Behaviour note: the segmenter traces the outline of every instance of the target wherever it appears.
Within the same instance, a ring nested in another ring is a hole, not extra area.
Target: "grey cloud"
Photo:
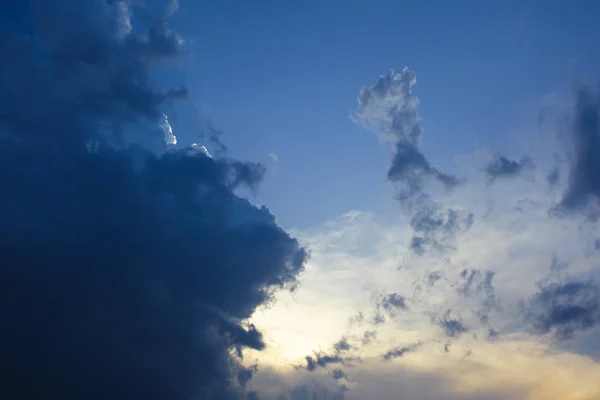
[[[397,293],[393,293],[384,297],[382,303],[382,307],[389,312],[395,309],[399,309],[406,310],[407,308],[406,301],[405,297]]]
[[[374,85],[363,87],[358,97],[358,107],[354,119],[386,140],[392,143],[394,154],[387,175],[389,180],[398,186],[398,198],[407,212],[413,215],[412,225],[416,233],[409,244],[415,254],[420,255],[431,249],[443,251],[449,248],[443,243],[459,231],[469,229],[473,222],[473,214],[463,214],[455,210],[443,210],[441,204],[434,202],[425,191],[424,186],[429,181],[437,182],[447,189],[451,189],[460,183],[459,179],[451,175],[444,173],[433,167],[419,149],[423,133],[418,108],[419,100],[411,91],[416,82],[416,73],[405,67],[399,74],[392,70],[380,77]],[[440,220],[442,214],[447,214],[447,223],[442,222],[424,225],[436,219]]]
[[[332,355],[327,354],[315,353],[314,357],[312,356],[305,356],[306,362],[306,369],[309,371],[313,371],[319,367],[325,367],[330,364],[337,364],[344,363],[344,359],[341,355],[337,354],[330,354]]]
[[[560,179],[560,171],[558,167],[554,168],[548,173],[546,178],[549,185],[552,187],[556,186]]]
[[[258,393],[253,391],[247,393],[246,398],[248,400],[260,400],[260,397]]]
[[[373,324],[376,325],[380,325],[386,322],[386,318],[379,312],[375,314],[375,315],[373,318]]]
[[[404,197],[409,197],[422,191],[426,178],[432,178],[440,183],[449,190],[460,183],[456,177],[443,173],[431,166],[429,162],[424,156],[412,143],[401,142],[394,145],[395,153],[392,160],[392,164],[388,172],[388,178],[391,182],[404,184]]]
[[[394,142],[407,142],[417,146],[421,141],[423,130],[420,124],[421,119],[417,113],[418,99],[412,95],[412,87],[416,82],[416,75],[414,71],[404,68],[401,73],[397,74],[392,70],[381,76],[374,85],[362,88],[358,97],[358,109],[356,113],[363,123],[371,124],[371,127]],[[381,123],[386,123],[386,127],[380,132]]]
[[[551,188],[555,187],[560,181],[562,179],[561,166],[564,162],[563,158],[558,154],[553,154],[554,162],[554,166],[546,176],[546,180]]]
[[[485,172],[488,177],[493,180],[497,178],[505,178],[517,176],[527,169],[533,167],[533,162],[531,158],[526,156],[522,157],[519,161],[512,160],[500,155],[495,155],[494,157],[485,168]]]
[[[539,288],[545,287],[553,282],[558,282],[562,281],[564,277],[566,272],[570,266],[569,262],[562,261],[558,258],[556,254],[552,254],[551,261],[549,271],[547,275],[541,280],[536,283]]]
[[[434,271],[432,272],[427,274],[427,282],[429,287],[432,287],[435,283],[441,279],[442,279],[442,272],[440,271]]]
[[[456,289],[459,294],[466,297],[471,297],[478,296],[481,300],[481,304],[482,308],[481,312],[486,313],[500,307],[500,303],[496,295],[495,289],[493,284],[493,280],[495,276],[495,272],[491,271],[482,271],[478,269],[464,269],[459,275],[459,282]]]
[[[334,350],[339,353],[339,352],[343,352],[347,351],[351,349],[351,347],[347,339],[347,338],[344,337],[334,344]]]
[[[441,328],[442,328],[446,336],[451,337],[457,337],[469,331],[469,330],[458,317],[451,317],[452,310],[447,310],[442,317],[438,317],[431,319]]]
[[[405,355],[407,353],[416,351],[422,344],[419,342],[420,343],[416,343],[409,346],[401,347],[397,347],[393,348],[386,352],[383,356],[384,360],[389,360],[401,357]]]
[[[373,318],[373,325],[379,325],[385,323],[386,319],[386,315],[391,318],[395,318],[397,311],[404,311],[408,309],[406,302],[406,298],[398,293],[392,293],[386,295],[380,294],[376,296],[375,305],[375,314]]]
[[[343,379],[348,380],[348,376],[347,375],[343,370],[339,369],[334,369],[332,372],[332,378],[335,380],[339,380]]]
[[[313,356],[305,356],[306,364],[306,369],[309,371],[313,371],[320,367],[324,368],[331,364],[345,364],[348,362],[352,361],[352,357],[347,357],[343,355],[351,350],[352,346],[348,342],[347,338],[343,337],[333,345],[333,353],[329,354],[322,352],[315,352]]]
[[[203,122],[199,129],[198,136],[203,139],[207,139],[213,146],[215,150],[215,155],[224,155],[228,154],[229,150],[227,146],[222,142],[221,137],[223,135],[223,131],[220,128],[216,127],[210,119],[206,118]]]
[[[438,181],[448,188],[455,186],[459,183],[457,179],[451,176],[440,172],[431,166],[429,162],[418,149],[423,135],[423,130],[418,112],[419,99],[412,94],[412,88],[416,83],[416,73],[405,67],[400,73],[395,73],[392,69],[380,77],[374,85],[363,87],[357,99],[358,103],[356,114],[356,120],[377,133],[393,144],[394,150],[394,156],[388,174],[390,181],[403,184],[410,194],[420,192],[425,179],[432,178]]]
[[[448,319],[446,318],[439,321],[440,326],[444,329],[445,332],[448,337],[455,337],[461,335],[469,330],[462,324],[462,322],[456,319]]]
[[[361,343],[364,345],[366,345],[370,343],[377,338],[377,332],[373,330],[369,330],[371,331],[365,331],[361,339]]]
[[[474,222],[474,215],[470,213],[458,211],[454,209],[442,207],[440,203],[433,202],[427,198],[423,198],[417,207],[414,208],[412,216],[410,220],[410,224],[415,234],[411,240],[411,248],[416,254],[421,255],[430,249],[435,249],[439,251],[443,251],[448,247],[443,243],[458,233],[466,231],[470,229]]]
[[[364,322],[365,318],[364,314],[362,311],[358,311],[357,314],[349,318],[348,322],[350,326],[360,325]]]
[[[439,281],[443,279],[447,279],[442,271],[431,271],[427,272],[423,278],[416,280],[413,284],[414,289],[412,297],[413,300],[422,295],[430,293],[434,285]]]
[[[337,400],[342,400],[345,398],[344,394],[346,386],[342,386],[337,392],[333,392],[329,389],[325,387],[321,387],[315,383],[309,385],[304,385],[296,386],[292,391],[289,397],[283,397],[283,399],[296,400],[324,400],[328,399]]]
[[[525,198],[517,200],[517,204],[515,205],[514,210],[521,213],[526,212],[526,210],[530,209],[533,207],[539,207],[539,205],[534,201],[528,198]]]
[[[528,301],[521,304],[525,313],[526,321],[530,323],[534,332],[540,334],[552,333],[557,340],[569,340],[578,332],[593,328],[600,320],[600,289],[593,281],[571,281],[559,283],[540,283],[538,292]]]

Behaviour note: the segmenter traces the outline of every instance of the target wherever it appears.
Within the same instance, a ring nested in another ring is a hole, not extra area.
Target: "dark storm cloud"
[[[593,281],[571,281],[559,283],[540,283],[538,292],[528,301],[522,304],[526,319],[531,325],[535,333],[542,334],[552,333],[557,340],[569,340],[578,332],[590,329],[600,322],[600,288]]]
[[[163,102],[186,95],[186,89],[160,91],[151,84],[149,67],[180,54],[181,39],[164,24],[170,9],[147,20],[146,33],[135,33],[130,26],[130,9],[124,1],[62,0],[31,2],[33,27],[20,30],[25,36],[0,36],[0,83],[0,184],[3,188],[0,216],[0,340],[1,398],[88,399],[179,399],[202,398],[235,399],[242,395],[240,386],[250,379],[256,368],[244,368],[239,361],[242,348],[264,349],[261,333],[244,321],[279,288],[293,283],[307,256],[295,240],[278,227],[268,209],[256,207],[233,193],[238,186],[256,187],[265,172],[263,166],[229,159],[215,159],[193,148],[171,151],[159,156],[135,146],[125,147],[119,139],[131,128],[159,137]]]
[[[473,215],[450,209],[446,210],[442,205],[432,200],[425,190],[425,185],[432,180],[447,189],[451,189],[460,184],[460,180],[433,167],[419,148],[423,134],[418,108],[419,100],[412,92],[412,88],[416,83],[416,73],[406,67],[398,74],[392,70],[381,76],[374,85],[363,87],[357,99],[358,107],[354,120],[391,142],[394,152],[392,161],[387,174],[388,180],[396,184],[398,191],[397,197],[407,212],[413,216],[411,224],[415,232],[410,245],[415,254],[422,255],[431,248],[442,252],[448,248],[443,244],[459,231],[468,230],[473,223]]]
[[[383,356],[384,360],[389,360],[401,357],[408,353],[416,351],[421,345],[421,343],[416,343],[409,346],[401,347],[397,347],[393,348],[386,352]]]
[[[597,92],[584,88],[580,88],[575,102],[570,129],[567,133],[566,137],[569,148],[567,148],[569,169],[567,187],[558,206],[556,211],[581,211],[588,212],[588,206],[592,206],[592,216],[597,217],[598,200],[600,196],[600,145],[600,97]]]
[[[517,176],[523,172],[524,170],[533,166],[531,158],[524,156],[518,161],[512,160],[500,155],[495,155],[493,159],[488,164],[485,169],[485,172],[488,177],[493,180],[497,178],[505,178]]]
[[[167,27],[164,18],[158,18],[155,23],[147,27],[147,34],[137,34],[131,30],[130,9],[125,2],[116,1],[108,4],[104,1],[85,0],[81,1],[63,0],[53,2],[35,1],[31,2],[31,19],[34,25],[29,35],[17,37],[3,34],[0,45],[2,53],[2,94],[0,98],[0,123],[12,131],[18,131],[22,139],[47,139],[56,143],[76,145],[117,133],[125,124],[157,119],[160,115],[159,106],[169,99],[185,97],[188,91],[184,88],[159,91],[151,85],[148,67],[181,54],[181,39]]]

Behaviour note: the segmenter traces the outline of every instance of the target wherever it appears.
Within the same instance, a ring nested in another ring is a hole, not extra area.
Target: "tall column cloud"
[[[410,223],[415,233],[410,246],[414,253],[420,255],[431,249],[442,251],[446,249],[444,242],[457,232],[469,229],[473,222],[473,214],[444,207],[429,196],[425,186],[430,181],[436,182],[446,189],[451,189],[460,184],[460,180],[453,175],[442,172],[435,168],[420,150],[420,146],[423,134],[422,120],[418,112],[419,100],[413,93],[413,87],[416,83],[416,73],[406,67],[399,73],[392,70],[380,76],[376,83],[362,88],[357,99],[358,107],[352,118],[358,124],[374,132],[383,140],[391,143],[393,150],[392,161],[387,173],[388,180],[396,185],[399,190],[398,198],[411,216]]]

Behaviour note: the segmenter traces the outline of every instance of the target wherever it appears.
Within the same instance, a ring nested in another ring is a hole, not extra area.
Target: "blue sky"
[[[596,400],[600,398],[600,97],[599,89],[600,3],[593,1],[359,1],[329,2],[146,0],[8,0],[0,16],[0,212],[0,371],[0,397],[80,399],[209,400]],[[215,141],[206,136],[208,123],[222,134]]]
[[[257,201],[269,205],[285,227],[306,227],[354,208],[393,211],[394,207],[382,172],[389,156],[388,148],[381,148],[347,117],[356,107],[357,88],[368,84],[391,68],[399,70],[406,65],[418,72],[418,82],[414,92],[421,98],[420,112],[424,120],[424,149],[439,167],[454,169],[454,154],[472,152],[477,141],[502,153],[520,156],[527,146],[527,139],[515,140],[515,129],[536,129],[534,118],[523,105],[556,90],[567,90],[568,81],[595,72],[590,66],[597,62],[598,30],[593,11],[600,8],[595,2],[578,2],[579,7],[558,1],[456,2],[397,2],[393,1],[303,2],[183,2],[185,12],[174,14],[173,22],[183,37],[191,42],[192,55],[184,60],[181,75],[175,75],[189,86],[194,104],[183,105],[191,116],[199,106],[224,132],[224,140],[236,156],[265,162],[277,171],[262,184]],[[181,125],[174,124],[185,142],[190,121],[184,122],[185,111],[180,111]],[[278,155],[277,165],[270,163],[269,152]],[[346,166],[349,160],[357,167],[351,174]]]

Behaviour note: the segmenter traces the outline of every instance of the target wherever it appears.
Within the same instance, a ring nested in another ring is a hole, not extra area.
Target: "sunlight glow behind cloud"
[[[265,108],[273,126],[248,112],[241,124],[246,131],[287,132],[274,143],[260,143],[266,136],[238,135],[231,149],[221,140],[223,132],[207,118],[192,125],[174,101],[189,100],[187,87],[174,85],[187,63],[172,64],[188,55],[187,42],[167,23],[179,7],[179,1],[69,0],[27,2],[27,11],[15,0],[4,7],[11,23],[0,38],[0,186],[5,188],[0,204],[0,398],[174,400],[500,400],[599,400],[600,392],[600,93],[578,84],[571,98],[554,92],[522,105],[534,118],[526,130],[497,110],[509,129],[522,130],[527,145],[496,149],[474,142],[475,150],[456,155],[448,139],[423,143],[428,121],[422,117],[416,69],[390,70],[357,89],[351,127],[329,127],[324,115],[302,111],[336,106],[313,91],[304,97],[300,89],[327,86],[306,80],[272,96],[287,81],[274,68],[265,76],[275,84],[255,79],[260,90],[248,90],[247,108],[267,98],[290,108]],[[347,193],[372,195],[360,173],[378,179],[367,164],[381,165],[363,142],[354,158],[332,153],[347,136],[336,137],[327,145],[290,128],[320,126],[329,132],[365,129],[391,145],[386,176],[397,212],[337,207],[338,216],[303,229],[283,229],[269,207],[256,203],[259,184],[269,176],[268,194],[295,200],[290,212],[305,216],[315,211],[302,202],[318,188],[356,186]],[[235,44],[229,43],[201,61],[216,65],[193,70],[205,74],[234,66],[242,78],[229,74],[214,86],[227,102],[244,89],[245,69],[220,51]],[[249,30],[230,35],[245,46],[262,27],[264,14],[277,23],[282,21],[259,9]],[[269,34],[268,45],[242,54],[262,57],[281,42],[290,49],[287,23],[284,35]],[[432,84],[428,93],[459,102],[456,87]],[[237,104],[224,114],[225,125],[234,125],[244,108]],[[314,168],[302,185],[292,171],[294,164]],[[198,13],[178,20],[185,32],[200,25]],[[271,170],[259,162],[237,160],[239,153],[268,160]],[[362,72],[335,75],[363,80]],[[309,160],[299,154],[302,147],[311,150]],[[203,77],[190,85],[212,85]],[[444,154],[455,159],[438,167]],[[208,27],[218,32],[220,20]],[[337,168],[341,174],[324,175]]]

